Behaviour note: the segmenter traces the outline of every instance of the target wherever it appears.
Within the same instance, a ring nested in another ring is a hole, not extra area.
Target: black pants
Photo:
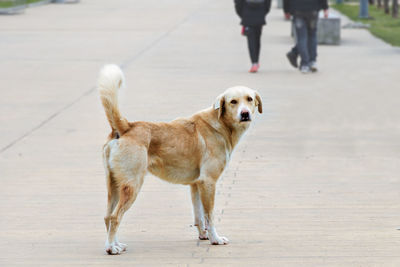
[[[262,25],[258,26],[246,26],[245,29],[245,33],[247,37],[249,52],[252,64],[257,63],[258,64],[261,45],[261,41]]]

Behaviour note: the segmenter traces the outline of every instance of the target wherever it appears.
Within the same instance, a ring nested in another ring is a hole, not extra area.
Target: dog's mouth
[[[240,122],[249,122],[252,120],[249,118],[242,118],[241,117]]]

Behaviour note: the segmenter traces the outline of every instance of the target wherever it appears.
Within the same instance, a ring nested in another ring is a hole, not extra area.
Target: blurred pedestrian
[[[266,23],[265,17],[269,13],[271,4],[271,0],[234,0],[236,13],[238,14],[241,19],[241,25],[243,25],[242,32],[247,38],[250,57],[252,65],[249,72],[254,73],[258,71],[259,67],[259,57],[261,45],[261,38],[262,28]]]
[[[328,4],[327,0],[284,0],[285,13],[293,15],[293,21],[296,34],[296,44],[291,51],[287,53],[287,57],[292,66],[297,68],[298,66],[297,59],[299,54],[301,59],[299,70],[303,73],[315,72],[318,70],[316,61],[317,57],[317,31],[318,15],[320,10],[324,9],[324,17],[328,18]]]

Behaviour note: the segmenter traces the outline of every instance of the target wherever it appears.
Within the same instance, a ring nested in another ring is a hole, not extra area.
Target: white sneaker
[[[309,66],[301,66],[300,68],[300,72],[304,74],[307,74],[311,72],[311,70]]]
[[[310,64],[310,68],[312,72],[317,72],[318,70],[317,63],[314,61],[313,60]]]

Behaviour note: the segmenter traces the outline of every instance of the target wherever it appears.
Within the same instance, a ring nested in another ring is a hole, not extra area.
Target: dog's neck
[[[229,130],[230,136],[229,134],[229,139],[233,150],[239,142],[241,138],[244,134],[248,128],[249,125],[248,124],[244,125],[231,125],[225,121],[224,117],[221,117],[220,120],[222,125]]]
[[[202,117],[206,122],[227,140],[230,152],[232,152],[240,140],[240,139],[249,127],[249,124],[243,124],[233,125],[227,121],[224,116],[218,117],[218,110],[212,108],[204,111],[209,115]],[[210,116],[211,120],[207,119],[208,116]]]

